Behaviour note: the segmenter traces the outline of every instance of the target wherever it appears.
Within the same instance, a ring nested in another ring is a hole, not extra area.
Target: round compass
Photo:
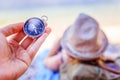
[[[45,26],[43,21],[39,18],[34,17],[29,19],[25,22],[24,26],[23,30],[24,29],[25,34],[29,35],[28,36],[33,38],[38,37],[42,35],[42,32],[43,34],[45,30]]]

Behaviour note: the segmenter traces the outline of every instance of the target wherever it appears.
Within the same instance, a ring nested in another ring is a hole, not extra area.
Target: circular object
[[[30,37],[34,38],[37,37],[41,36],[44,32],[45,31],[45,27],[44,23],[41,19],[34,17],[29,19],[25,22],[24,27],[24,29],[23,27],[25,34],[26,34]]]
[[[44,21],[48,21],[48,17],[45,15],[44,15],[40,18],[43,19]]]

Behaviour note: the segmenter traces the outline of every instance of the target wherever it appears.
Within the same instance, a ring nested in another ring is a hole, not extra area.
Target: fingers
[[[8,35],[13,34],[17,32],[18,32],[17,34],[12,37],[12,39],[19,43],[26,35],[23,30],[22,28],[23,28],[24,23],[17,23],[15,24],[9,25],[4,28],[1,30],[4,35],[5,33],[5,36],[10,36]],[[31,38],[29,42],[29,40],[29,39],[25,39],[28,40],[28,44],[29,43],[31,42]],[[46,27],[47,25],[46,21],[45,23],[44,23]],[[25,40],[24,44],[26,42]],[[25,49],[27,47],[26,45]],[[8,29],[9,29],[9,30],[8,31]],[[10,29],[11,29],[11,30],[10,31]],[[19,32],[19,31],[20,31],[21,32]],[[24,48],[24,45],[23,46]]]
[[[51,31],[51,29],[50,28],[46,28],[46,30],[44,34],[40,37],[33,43],[27,48],[27,50],[31,58],[32,60],[33,58],[39,49],[42,44],[45,40]]]
[[[21,45],[24,49],[28,49],[26,48],[29,47],[30,43],[31,45],[34,39],[35,42],[36,38],[35,39],[28,37],[26,38],[25,38],[21,44]],[[47,26],[47,22],[46,25]],[[48,27],[46,27],[46,28],[47,28]],[[45,30],[45,32],[46,32],[46,31]]]
[[[12,37],[12,39],[19,43],[26,35],[22,29],[21,31]]]
[[[33,39],[29,37],[25,38],[25,39],[21,44],[21,45],[25,50],[33,41]]]
[[[6,37],[13,34],[18,32],[22,30],[24,23],[22,22],[20,23],[12,24],[5,27],[1,29],[1,31]]]

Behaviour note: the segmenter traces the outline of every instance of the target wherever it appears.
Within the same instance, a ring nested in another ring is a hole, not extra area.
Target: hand
[[[35,55],[39,49],[39,48],[45,40],[49,34],[51,30],[51,29],[46,27],[45,33],[40,37],[36,39],[33,39],[29,37],[23,38],[27,35],[24,34],[22,27],[23,28],[24,23],[15,23],[17,24],[12,24],[5,27],[1,29],[0,30],[0,80],[14,80],[21,76],[27,69],[30,66],[31,62],[33,59]]]

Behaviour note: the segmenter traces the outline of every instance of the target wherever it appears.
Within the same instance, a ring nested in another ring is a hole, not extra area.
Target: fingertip
[[[13,24],[13,25],[24,26],[24,22],[21,22],[17,23]]]
[[[46,26],[45,33],[39,38],[45,38],[43,40],[47,38],[51,31],[51,28],[47,27]]]
[[[48,25],[48,23],[46,22],[44,22],[46,28]]]
[[[49,34],[51,32],[51,28],[50,27],[46,27],[46,28],[45,32]]]

